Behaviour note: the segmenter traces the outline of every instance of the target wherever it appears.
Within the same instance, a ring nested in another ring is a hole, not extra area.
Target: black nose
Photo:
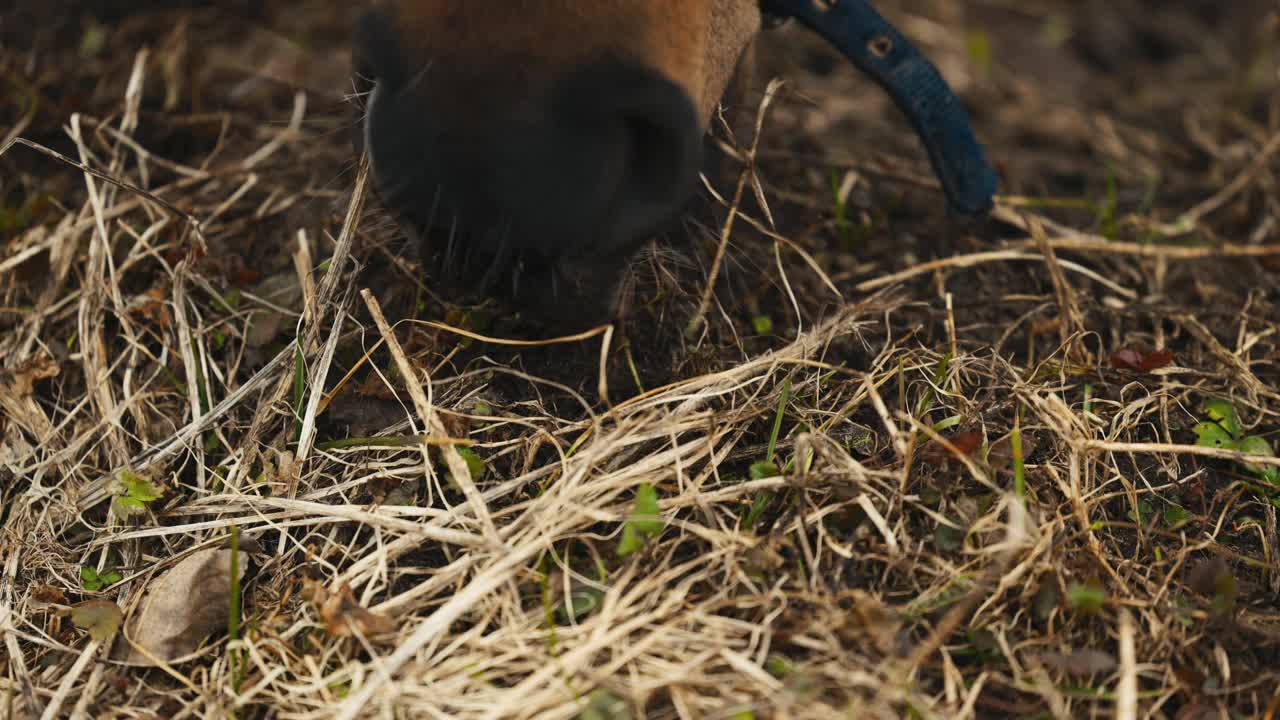
[[[414,75],[401,71],[373,72],[360,137],[370,152],[379,191],[394,209],[422,226],[444,221],[517,248],[554,253],[617,252],[632,249],[676,215],[694,189],[701,163],[702,131],[689,94],[660,73],[633,62],[603,59],[584,63],[537,91],[519,87],[494,74],[434,64]]]
[[[702,160],[702,132],[692,100],[684,90],[662,74],[638,64],[614,60],[601,60],[584,64],[564,80],[549,98],[549,133],[541,147],[546,157],[534,159],[529,174],[542,177],[541,191],[530,196],[538,206],[579,218],[589,225],[593,216],[604,221],[594,230],[606,245],[623,249],[659,229],[680,210],[694,188]]]
[[[376,187],[385,204],[425,240],[425,257],[437,261],[433,274],[449,285],[508,297],[536,314],[539,308],[577,309],[576,315],[596,317],[610,308],[629,256],[679,214],[694,191],[702,162],[703,132],[693,100],[676,82],[641,62],[613,57],[585,57],[571,67],[546,67],[531,59],[501,56],[501,49],[478,49],[474,57],[434,56],[413,61],[385,16],[371,12],[362,23],[356,42],[356,84],[363,97],[359,142],[370,154]],[[531,291],[549,294],[538,303],[523,302]],[[573,272],[538,271],[572,266]]]

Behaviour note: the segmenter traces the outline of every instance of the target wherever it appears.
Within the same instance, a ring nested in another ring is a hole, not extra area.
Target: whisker
[[[525,259],[523,253],[518,253],[513,266],[513,270],[511,274],[511,293],[513,298],[519,297],[519,288],[521,276],[525,270]]]
[[[443,258],[443,266],[446,271],[454,266],[454,262],[458,225],[458,220],[456,214],[451,217],[449,232],[445,244],[445,250]]]
[[[497,227],[498,243],[492,261],[482,277],[479,284],[486,293],[495,285],[499,276],[505,267],[510,261],[513,251],[512,245],[510,241],[510,224],[504,221]]]
[[[409,90],[415,88],[427,74],[434,65],[434,58],[427,60],[422,69],[411,79],[405,84],[405,90]]]
[[[424,227],[424,233],[428,233],[433,229],[441,198],[442,188],[438,183],[433,196],[432,204]]]
[[[363,111],[367,111],[366,97],[371,94],[377,82],[377,79],[358,72],[352,75],[351,79],[352,88],[351,92],[343,94],[341,101],[355,105]],[[360,90],[358,80],[363,81],[368,84],[368,90]],[[365,117],[362,113],[361,120]]]

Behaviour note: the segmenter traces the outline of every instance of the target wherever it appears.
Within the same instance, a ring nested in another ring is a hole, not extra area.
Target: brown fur
[[[730,86],[744,56],[749,58],[751,42],[761,26],[758,0],[446,0],[375,0],[374,5],[390,15],[406,52],[427,72],[446,71],[457,77],[458,87],[474,89],[469,109],[488,112],[501,102],[515,102],[554,82],[560,72],[605,52],[637,60],[656,69],[685,90],[694,101],[706,129],[716,108]]]

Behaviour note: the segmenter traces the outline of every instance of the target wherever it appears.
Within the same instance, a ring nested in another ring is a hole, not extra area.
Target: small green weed
[[[1226,400],[1214,399],[1207,402],[1203,409],[1204,415],[1207,419],[1197,424],[1194,428],[1199,446],[1232,450],[1252,455],[1275,457],[1275,452],[1269,441],[1261,435],[1245,435],[1233,405]],[[1280,468],[1273,466],[1262,466],[1250,463],[1241,463],[1249,472],[1273,485],[1280,485]]]
[[[82,566],[80,569],[81,587],[88,592],[98,592],[113,584],[120,582],[123,578],[122,574],[115,570],[109,569],[99,571],[89,566]]]
[[[656,490],[652,485],[645,483],[637,489],[634,507],[631,515],[624,525],[623,534],[616,551],[620,557],[626,557],[641,550],[648,539],[660,533],[665,527],[665,521],[661,518]]]
[[[117,482],[117,493],[112,503],[112,510],[119,519],[128,520],[134,517],[145,514],[149,504],[161,498],[164,493],[164,489],[156,483],[135,473],[126,470],[120,472]]]

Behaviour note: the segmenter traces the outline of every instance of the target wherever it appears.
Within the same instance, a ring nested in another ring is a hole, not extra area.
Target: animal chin
[[[494,299],[511,313],[542,328],[569,331],[576,330],[613,320],[631,254],[567,253],[546,250],[566,246],[590,246],[590,239],[527,234],[510,223],[491,219],[487,221],[450,215],[437,208],[435,221],[427,225],[406,211],[395,211],[401,224],[418,243],[420,257],[429,283],[439,288],[446,296],[463,303]]]

